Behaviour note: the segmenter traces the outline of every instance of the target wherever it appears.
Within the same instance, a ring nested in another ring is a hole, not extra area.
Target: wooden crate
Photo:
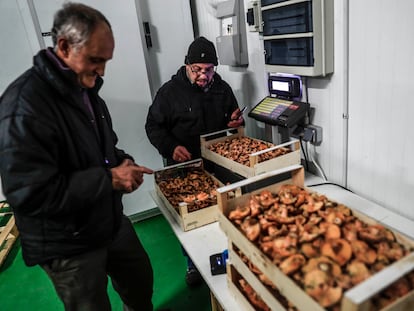
[[[211,308],[212,311],[225,311],[223,307],[221,306],[219,302],[215,296],[212,292],[210,292],[210,296]]]
[[[314,311],[321,311],[325,310],[296,283],[276,266],[269,257],[260,250],[257,245],[247,239],[243,233],[226,217],[238,205],[242,205],[249,199],[252,194],[259,193],[265,188],[273,192],[277,192],[282,184],[292,184],[303,187],[304,183],[304,172],[303,167],[296,165],[237,182],[218,189],[219,217],[219,223],[221,228],[225,233],[230,241],[260,270],[277,286],[281,294],[294,304],[299,310]],[[414,270],[414,252],[413,252],[376,273],[358,285],[345,292],[341,302],[341,311],[361,311],[370,310],[371,299],[394,282]],[[281,182],[232,199],[227,198],[226,193],[234,190],[252,182],[290,171],[291,177]],[[235,263],[243,275],[248,277],[251,284],[266,301],[273,310],[284,310],[277,301],[272,300],[265,288],[253,281],[239,263]],[[409,294],[400,298],[381,310],[412,310],[414,303],[414,289]],[[414,242],[398,232],[393,232],[398,242],[412,249],[414,246]],[[378,224],[375,220],[363,214],[351,209],[354,215],[362,221],[368,224]],[[229,248],[229,255],[232,260],[237,262],[237,258]]]
[[[188,231],[205,225],[217,221],[218,217],[218,203],[205,208],[200,209],[195,211],[189,212],[188,205],[184,202],[180,203],[179,206],[173,206],[168,200],[156,182],[157,178],[157,174],[161,174],[168,170],[185,170],[189,168],[202,167],[202,159],[197,159],[192,161],[191,161],[180,164],[169,166],[155,172],[155,179],[154,177],[155,185],[155,189],[157,194],[173,217],[178,224],[179,224],[183,231]],[[224,185],[208,172],[204,171],[206,175],[211,177],[214,180],[221,186]]]
[[[17,238],[19,233],[15,224],[14,215],[11,214],[8,204],[5,202],[0,202],[0,266],[3,264],[14,244]]]
[[[240,138],[244,136],[244,129],[241,126],[237,129],[237,133],[226,135],[229,130],[224,130],[200,136],[201,144],[201,151],[202,157],[211,161],[227,169],[244,177],[251,177],[273,170],[296,164],[300,164],[301,159],[300,156],[300,145],[298,140],[293,140],[289,142],[275,146],[273,146],[258,152],[250,154],[249,159],[250,165],[247,166],[220,155],[208,149],[208,147],[215,143],[223,141],[227,139]],[[291,149],[291,152],[259,163],[259,155],[281,148],[287,148]],[[220,134],[225,135],[218,138],[209,139],[220,135]]]
[[[286,310],[284,306],[288,303],[287,299],[282,296],[280,292],[273,291],[264,284],[261,281],[250,269],[238,254],[238,251],[235,250],[235,246],[229,239],[229,258],[227,268],[227,279],[230,290],[236,297],[240,295],[244,297],[243,301],[244,309],[249,310],[254,310],[249,301],[239,289],[237,284],[240,278],[242,278],[249,284],[268,307],[272,310]],[[284,299],[284,303],[279,300]]]
[[[238,285],[237,284],[240,278],[240,274],[234,266],[233,264],[229,263],[227,265],[227,282],[229,290],[241,306],[241,310],[250,311],[256,311],[256,310],[238,287]],[[245,280],[250,284],[248,285],[251,285],[250,281]]]

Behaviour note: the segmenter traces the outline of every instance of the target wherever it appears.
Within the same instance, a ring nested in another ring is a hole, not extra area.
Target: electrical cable
[[[327,182],[323,183],[319,183],[310,185],[306,185],[306,187],[311,187],[327,185],[333,185],[339,187],[352,193],[353,193],[353,191],[339,184],[331,182]]]
[[[303,146],[303,141],[301,137],[299,139],[301,148],[305,159],[305,167],[306,171],[310,172],[309,171],[308,161],[307,148],[305,151],[305,148]]]
[[[319,165],[312,154],[312,152],[309,153],[309,154],[312,162],[315,166],[319,172],[321,176],[324,180],[325,181],[327,181],[327,178],[323,170]],[[314,144],[314,152],[316,155],[316,148]],[[309,142],[306,143],[309,144]]]
[[[305,100],[306,104],[308,104],[307,116],[307,120],[305,122],[306,126],[307,124],[311,124],[311,107],[309,103],[308,92],[308,80],[306,76],[304,77],[305,83]]]

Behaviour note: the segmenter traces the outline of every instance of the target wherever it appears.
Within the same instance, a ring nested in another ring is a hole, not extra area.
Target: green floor
[[[186,266],[179,243],[169,225],[162,215],[159,215],[134,224],[135,229],[150,257],[154,271],[154,289],[153,302],[155,310],[165,308],[175,311],[203,311],[211,310],[209,288],[204,284],[192,290],[187,287],[184,280],[184,274]],[[5,311],[29,311],[33,310],[52,311],[64,310],[54,291],[53,286],[39,266],[29,268],[24,265],[18,239],[0,270],[0,291],[1,295],[0,310]],[[110,285],[108,289],[113,311],[122,311],[122,303],[113,289]]]

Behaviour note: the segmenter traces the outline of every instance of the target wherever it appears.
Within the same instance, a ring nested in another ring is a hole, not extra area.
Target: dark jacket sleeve
[[[155,98],[152,104],[149,108],[145,128],[147,135],[151,143],[159,152],[163,157],[167,158],[171,158],[175,147],[179,145],[178,141],[171,134],[171,126],[169,123],[170,118],[168,117],[172,112],[168,100],[169,100],[163,93],[161,88],[157,93]]]

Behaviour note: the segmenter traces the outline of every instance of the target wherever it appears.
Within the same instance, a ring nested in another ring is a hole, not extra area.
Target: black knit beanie
[[[199,37],[192,42],[189,47],[187,54],[185,58],[185,64],[204,63],[210,63],[216,66],[218,65],[218,61],[216,51],[213,43],[204,37]]]

